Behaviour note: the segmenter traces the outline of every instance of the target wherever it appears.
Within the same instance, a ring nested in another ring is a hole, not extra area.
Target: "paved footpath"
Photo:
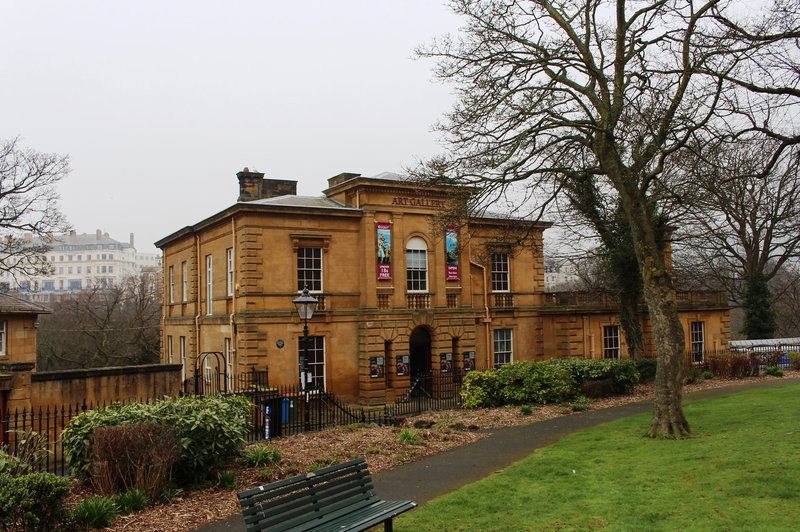
[[[472,444],[460,447],[388,470],[373,476],[376,493],[383,499],[411,499],[422,505],[437,497],[484,478],[529,455],[537,449],[551,444],[571,433],[633,415],[652,411],[652,400],[617,407],[575,414],[529,424],[491,430],[489,437]],[[707,390],[687,395],[684,402],[689,402],[757,388],[773,387],[800,383],[800,379],[777,379],[767,381]],[[199,527],[196,532],[220,532],[245,529],[241,514],[233,517]]]

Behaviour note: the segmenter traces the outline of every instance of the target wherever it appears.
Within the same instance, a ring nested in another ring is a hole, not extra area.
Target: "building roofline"
[[[0,293],[0,313],[9,314],[51,314],[52,310],[44,306],[38,304],[12,295],[8,293]]]
[[[328,216],[335,215],[349,217],[361,217],[363,210],[358,208],[344,206],[340,207],[310,206],[273,204],[259,203],[260,199],[248,202],[238,202],[223,210],[192,225],[186,226],[154,243],[156,247],[161,248],[179,239],[227,219],[236,214],[266,212],[285,212],[289,211],[312,214],[318,214]]]

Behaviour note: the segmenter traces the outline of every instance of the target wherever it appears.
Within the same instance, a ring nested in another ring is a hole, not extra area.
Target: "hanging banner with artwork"
[[[391,223],[379,222],[377,225],[377,242],[378,264],[378,280],[391,280]]]
[[[446,280],[459,280],[458,253],[458,235],[456,226],[448,226],[446,232],[446,269]]]

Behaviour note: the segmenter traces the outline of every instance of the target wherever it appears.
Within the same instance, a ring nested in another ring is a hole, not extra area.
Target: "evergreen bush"
[[[85,412],[72,419],[62,433],[65,449],[65,458],[72,473],[80,478],[87,478],[91,462],[94,428],[149,422],[175,427],[180,435],[182,446],[179,459],[174,468],[174,475],[179,482],[185,484],[197,482],[207,478],[212,471],[227,460],[239,454],[244,446],[252,407],[249,399],[239,396],[221,396],[199,397],[186,396],[149,403],[132,403],[124,406],[116,403],[104,408]]]
[[[35,472],[14,477],[6,473],[0,474],[0,526],[4,532],[45,532],[67,529],[70,515],[65,506],[65,499],[69,492],[69,480],[46,472]]]
[[[491,407],[497,405],[499,401],[498,395],[497,376],[496,370],[492,369],[484,371],[470,371],[464,378],[461,390],[462,408],[474,409]]]
[[[564,368],[568,370],[579,388],[587,381],[606,380],[611,380],[613,392],[619,394],[632,393],[635,385],[639,383],[641,379],[636,362],[628,359],[606,359],[602,360],[588,359],[563,358],[544,362],[547,364]]]
[[[654,380],[657,372],[657,359],[635,359],[634,363],[640,375],[640,382],[648,382]]]

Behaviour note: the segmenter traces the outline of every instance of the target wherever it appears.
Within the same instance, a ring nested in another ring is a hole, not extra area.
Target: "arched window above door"
[[[421,237],[412,237],[407,243],[406,248],[407,290],[410,292],[428,292],[427,273],[427,244]]]

